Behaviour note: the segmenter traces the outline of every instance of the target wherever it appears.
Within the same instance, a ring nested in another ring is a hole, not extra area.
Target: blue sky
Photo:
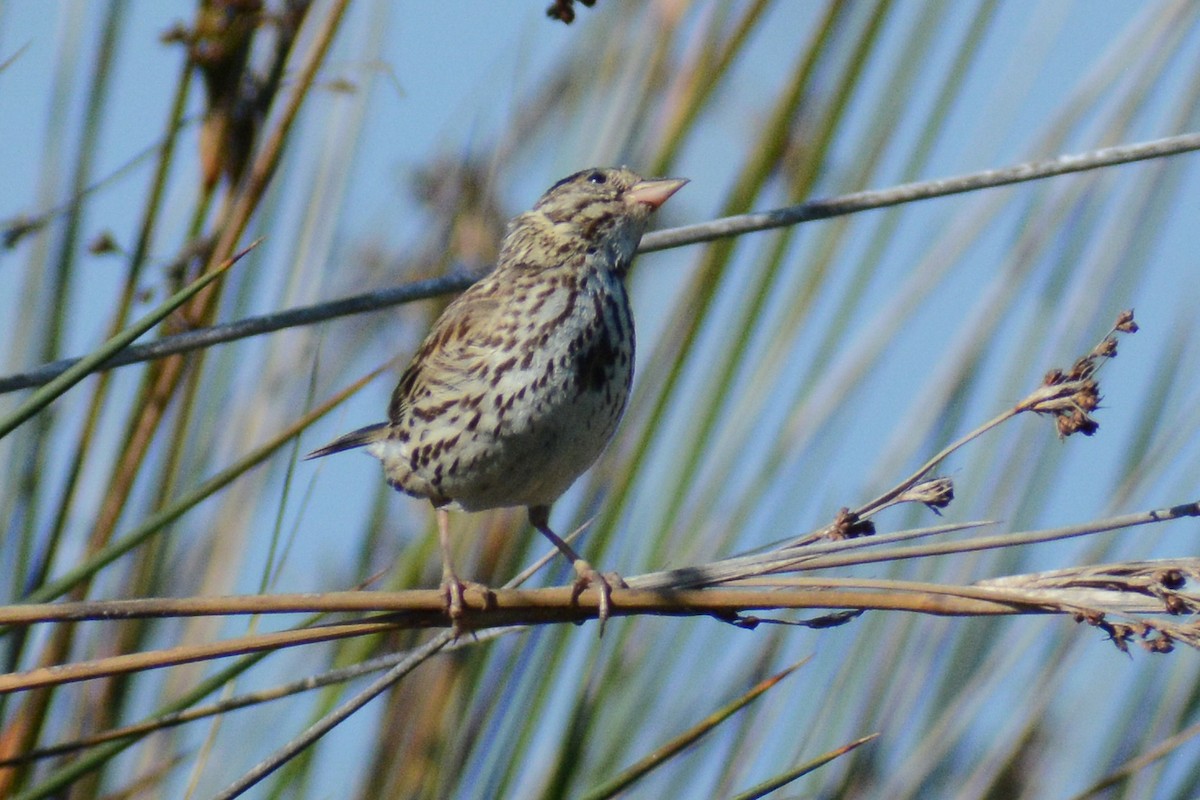
[[[960,430],[995,413],[1030,389],[1013,363],[1038,371],[1069,362],[1104,332],[1101,322],[1060,337],[1067,319],[1105,320],[1121,308],[1135,307],[1144,332],[1121,342],[1122,356],[1106,368],[1100,437],[1055,443],[1053,481],[1029,480],[1035,512],[1009,526],[1062,524],[1130,508],[1116,490],[1127,454],[1139,447],[1139,416],[1162,395],[1168,412],[1186,419],[1199,386],[1186,368],[1170,378],[1159,373],[1159,359],[1177,345],[1195,366],[1197,156],[1173,159],[1153,185],[1140,183],[1154,166],[1124,166],[1088,179],[1083,200],[1069,194],[1072,179],[941,199],[907,208],[850,320],[837,319],[837,309],[886,212],[857,215],[836,272],[818,299],[811,332],[779,359],[770,387],[810,401],[834,384],[820,384],[810,396],[786,379],[809,374],[823,329],[846,322],[848,342],[864,342],[910,280],[964,241],[944,279],[918,301],[920,311],[890,338],[891,350],[843,402],[854,410],[813,431],[786,424],[793,408],[780,403],[762,409],[764,429],[793,443],[735,545],[749,548],[817,525],[833,509],[866,495],[893,476],[873,472],[881,455],[889,468],[911,467],[917,456],[897,443],[929,433],[921,413],[931,379],[963,347],[1011,285],[1014,293],[986,345],[991,370],[958,403]],[[278,217],[259,253],[265,275],[285,275],[295,242],[312,237],[313,284],[267,292],[233,312],[266,313],[283,293],[296,305],[371,287],[345,284],[371,252],[399,259],[429,224],[407,189],[414,173],[434,157],[486,153],[551,65],[600,25],[618,3],[603,0],[569,27],[546,22],[542,3],[355,3],[277,178]],[[1175,52],[1120,141],[1152,139],[1200,126],[1171,104],[1194,79],[1198,39],[1194,19],[1149,38],[1122,38],[1177,5],[1081,1],[1004,4],[964,79],[966,88],[916,176],[904,174],[907,157],[925,132],[922,119],[954,63],[952,47],[981,8],[975,3],[944,3],[926,44],[933,56],[903,97],[886,97],[896,53],[929,5],[900,2],[817,181],[818,197],[967,172],[1110,145],[1104,112],[1136,76],[1137,63]],[[66,176],[46,186],[48,142],[82,136],[81,111],[105,3],[16,0],[0,8],[0,100],[0,221],[53,208],[67,197]],[[817,3],[779,3],[671,171],[693,180],[666,208],[661,224],[695,223],[717,216],[763,118],[821,11]],[[161,32],[192,15],[193,2],[131,0],[92,175],[102,178],[155,145],[177,77],[180,51],[159,41]],[[346,457],[334,465],[299,467],[307,499],[287,508],[297,538],[279,590],[317,591],[348,575],[330,526],[355,527],[368,517],[379,474],[371,459]],[[495,170],[498,194],[513,214],[529,206],[546,186],[574,169],[630,157],[594,131],[619,129],[622,118],[603,105],[564,122],[559,135]],[[701,247],[643,257],[632,279],[643,369],[700,260]],[[92,259],[71,290],[75,314],[63,352],[82,353],[99,341],[124,271],[116,260]],[[97,190],[85,216],[83,240],[107,229],[127,248],[135,235],[150,165],[145,161]],[[1135,508],[1195,500],[1195,424],[1180,429],[1178,468],[1136,494]],[[194,162],[181,158],[168,190],[167,213],[153,249],[153,271],[172,255],[190,213]],[[745,458],[726,486],[697,502],[696,515],[718,520],[738,503],[738,476],[751,476],[761,450],[730,440],[714,449],[713,476],[732,458]],[[381,418],[395,373],[381,379],[305,437],[305,445]],[[45,243],[35,237],[0,255],[0,319],[23,318],[24,261]],[[1120,225],[1140,194],[1161,192],[1175,206],[1119,251],[1092,231]],[[765,233],[744,239],[721,313],[733,314],[752,288],[754,257],[773,241]],[[830,222],[804,225],[788,248],[785,286],[800,287]],[[964,516],[988,516],[991,483],[1005,479],[952,461],[946,471],[963,480]],[[427,532],[431,521],[422,504],[396,497],[387,500],[401,547]],[[1138,557],[1195,552],[1177,527],[1142,533],[1128,551]],[[884,118],[896,119],[868,185],[853,183],[864,137]],[[325,395],[389,355],[379,348],[322,353],[346,365]],[[414,332],[410,318],[376,316],[365,321],[328,323],[327,348],[359,323],[376,332],[394,324],[407,347]],[[840,639],[796,635],[795,650],[828,654],[818,674],[835,681]],[[1050,145],[1046,137],[1057,115],[1083,95],[1095,98],[1095,108]],[[1113,682],[1138,677],[1137,667],[1089,645],[1088,661]],[[247,537],[248,558],[233,588],[253,591],[266,549],[266,537]],[[650,537],[618,536],[606,568],[641,562]],[[666,416],[664,440],[684,443],[692,434],[697,410],[679,406]],[[648,456],[664,468],[640,490],[649,498],[669,487],[673,448],[660,442]],[[1072,542],[1031,555],[1030,568],[1062,567],[1086,548]],[[634,507],[622,521],[626,531],[655,530],[658,509],[649,502]],[[1014,243],[1028,236],[1054,242],[1027,265],[1013,259]],[[316,220],[302,216],[309,196],[328,197],[337,218]],[[229,458],[243,446],[231,429],[213,431],[213,446]],[[680,10],[698,27],[713,6],[661,3],[655,8]],[[763,316],[784,319],[794,296],[785,292],[768,301]],[[1098,286],[1064,273],[1063,264],[1094,263]],[[585,499],[581,489],[564,498],[557,519],[571,520]],[[999,206],[978,234],[957,233],[993,202]],[[788,202],[780,180],[760,199],[762,209]],[[730,333],[715,325],[702,333],[709,353]],[[1049,423],[1025,421],[1024,434],[1049,438]],[[756,333],[756,352],[770,353],[769,325]],[[334,739],[335,747],[352,747],[355,721]],[[693,365],[683,380],[702,384],[708,373]],[[740,646],[719,635],[733,666]],[[594,642],[581,640],[572,655],[582,660]],[[1031,338],[1029,322],[1040,319],[1045,338]],[[1020,677],[1000,697],[1020,699]],[[822,366],[834,373],[847,346]],[[748,367],[738,380],[768,380]],[[349,80],[356,91],[336,91],[334,80]],[[5,374],[30,365],[0,362]],[[195,147],[194,126],[180,147]],[[278,468],[266,491],[279,492]],[[50,468],[65,470],[61,451]],[[376,270],[379,286],[395,282]]]

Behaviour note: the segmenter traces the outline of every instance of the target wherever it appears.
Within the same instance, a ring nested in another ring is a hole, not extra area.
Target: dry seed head
[[[1096,625],[1108,635],[1111,642],[1123,653],[1129,654],[1128,642],[1135,637],[1135,633],[1132,627],[1123,623],[1111,623],[1103,621]]]
[[[1117,341],[1115,337],[1109,336],[1103,340],[1092,350],[1091,355],[1096,358],[1114,358],[1117,354]]]
[[[940,477],[927,480],[916,484],[898,496],[896,502],[917,502],[925,504],[930,510],[940,515],[939,509],[946,508],[954,499],[953,481],[949,478]]]
[[[1186,577],[1181,570],[1175,569],[1166,569],[1155,576],[1156,581],[1164,588],[1168,590],[1178,590],[1183,588],[1186,583]]]
[[[1169,635],[1160,633],[1159,636],[1149,639],[1143,641],[1142,644],[1145,649],[1151,653],[1164,654],[1172,652],[1174,648],[1173,640]]]
[[[1069,412],[1057,412],[1055,416],[1056,428],[1060,438],[1065,438],[1075,433],[1081,433],[1086,436],[1094,435],[1099,427],[1098,423],[1082,411],[1077,409]]]
[[[1096,366],[1093,358],[1090,356],[1078,359],[1072,366],[1071,370],[1067,376],[1068,380],[1082,380],[1088,378],[1095,370]]]
[[[1094,377],[1103,361],[1117,356],[1117,342],[1112,332],[1134,333],[1138,330],[1131,310],[1120,313],[1112,331],[1084,357],[1077,360],[1068,373],[1056,368],[1047,371],[1043,379],[1042,386],[1018,405],[1018,410],[1054,415],[1057,433],[1061,439],[1079,432],[1090,437],[1100,426],[1089,414],[1098,408],[1101,400],[1098,383]],[[1062,391],[1048,391],[1057,387]]]
[[[1137,324],[1134,320],[1134,314],[1132,308],[1121,312],[1118,317],[1114,326],[1114,330],[1126,333],[1136,333],[1139,329]]]
[[[94,255],[101,255],[122,252],[119,245],[113,236],[109,231],[102,231],[87,244],[88,252]]]
[[[826,538],[837,541],[873,535],[876,531],[874,525],[871,521],[862,519],[848,508],[843,507],[830,527]]]
[[[595,4],[596,0],[556,0],[546,9],[546,14],[549,18],[557,20],[569,25],[573,22],[576,16],[576,12],[574,8],[574,2],[578,1],[586,7],[591,7]]]

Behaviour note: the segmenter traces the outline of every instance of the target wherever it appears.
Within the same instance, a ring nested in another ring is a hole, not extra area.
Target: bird
[[[360,447],[381,462],[386,481],[398,491],[429,501],[435,510],[442,558],[442,589],[451,621],[457,628],[464,614],[464,585],[454,569],[450,553],[449,512],[525,506],[531,524],[567,558],[576,573],[572,602],[590,585],[599,592],[598,615],[601,635],[612,606],[612,585],[620,576],[601,574],[549,527],[550,507],[599,456],[611,439],[627,405],[634,372],[635,340],[633,318],[624,282],[651,214],[689,181],[681,178],[644,179],[626,167],[583,169],[558,181],[526,212],[509,221],[494,268],[447,305],[401,375],[388,407],[388,420],[355,430],[306,455],[306,460]]]

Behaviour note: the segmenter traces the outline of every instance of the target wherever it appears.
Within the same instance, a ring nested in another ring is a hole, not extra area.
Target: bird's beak
[[[642,203],[656,209],[687,183],[688,179],[667,178],[665,179],[651,179],[641,181],[629,188],[624,195],[626,202],[631,204]]]

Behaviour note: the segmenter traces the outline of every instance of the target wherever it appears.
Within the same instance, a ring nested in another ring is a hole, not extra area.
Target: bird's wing
[[[467,374],[474,363],[488,354],[488,348],[482,344],[495,324],[501,303],[489,293],[477,291],[481,287],[482,281],[473,286],[448,306],[416,352],[394,390],[389,407],[389,418],[394,425],[400,422],[414,402],[429,390],[440,393]]]

